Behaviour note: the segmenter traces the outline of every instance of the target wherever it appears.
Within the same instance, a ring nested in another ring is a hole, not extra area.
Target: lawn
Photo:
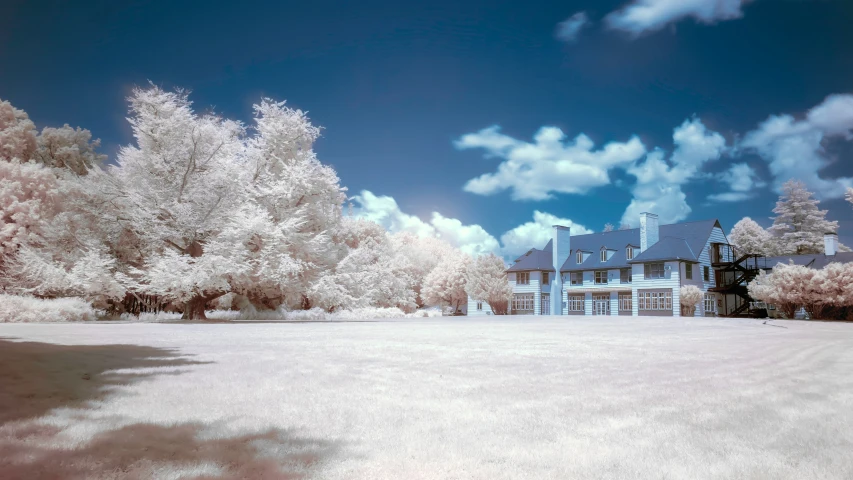
[[[0,324],[0,478],[159,478],[478,479],[653,478],[853,479],[853,324],[733,319],[516,317],[479,319],[447,317],[346,323],[145,324]]]

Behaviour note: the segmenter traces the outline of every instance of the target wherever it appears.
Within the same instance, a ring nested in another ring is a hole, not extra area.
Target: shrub
[[[699,288],[693,285],[687,285],[681,287],[679,294],[682,315],[687,316],[692,316],[695,314],[696,306],[703,300],[703,293]]]
[[[93,308],[91,304],[81,299],[74,298],[43,299],[27,296],[20,296],[0,294],[0,323],[64,322],[83,321],[92,321],[97,319],[103,312]]]

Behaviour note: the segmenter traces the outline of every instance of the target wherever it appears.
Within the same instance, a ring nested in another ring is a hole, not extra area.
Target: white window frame
[[[710,282],[710,267],[708,266],[703,266],[703,281],[706,282]]]
[[[628,293],[629,294],[618,294],[619,308],[620,311],[632,311],[632,294]]]
[[[513,294],[512,304],[513,308],[513,311],[531,311],[531,312],[535,310],[535,302],[533,293],[523,293],[519,294]]]
[[[608,284],[608,272],[605,270],[598,270],[594,272],[594,283],[597,285],[604,285]]]
[[[685,277],[688,281],[693,279],[693,264],[686,261],[685,266]]]
[[[583,272],[570,272],[570,284],[573,285],[583,285]]]
[[[604,248],[602,248],[600,252],[600,260],[602,263],[607,261],[607,250]]]
[[[584,312],[584,296],[580,295],[568,295],[567,307],[569,312]]]
[[[476,310],[481,311],[483,310],[483,303],[482,301],[478,301],[477,303],[476,301]]]
[[[626,249],[626,259],[628,260],[632,260],[634,256],[634,250],[633,246],[628,246]]]
[[[582,264],[583,262],[583,252],[579,250],[576,253],[576,260],[577,264]]]
[[[704,308],[703,313],[716,313],[717,309],[716,295],[709,293],[704,293]]]
[[[645,311],[672,311],[672,291],[666,291],[664,292],[638,292],[638,310]]]
[[[623,268],[625,269],[620,269],[620,283],[632,283],[632,270],[629,268]],[[627,271],[627,276],[626,276],[622,274]]]
[[[529,272],[517,272],[516,275],[516,284],[519,285],[529,285],[530,283],[530,278]]]

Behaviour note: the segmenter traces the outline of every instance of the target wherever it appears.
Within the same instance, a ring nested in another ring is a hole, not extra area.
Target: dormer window
[[[606,262],[607,260],[607,252],[606,248],[602,248],[600,251],[600,261],[602,262]]]
[[[629,245],[626,249],[626,259],[628,260],[632,260],[634,256],[634,247]]]
[[[576,254],[576,260],[577,264],[579,264],[583,263],[583,252],[579,250],[578,250]]]

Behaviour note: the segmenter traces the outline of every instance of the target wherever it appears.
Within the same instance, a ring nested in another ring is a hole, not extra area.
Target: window
[[[659,279],[664,278],[664,263],[652,263],[644,265],[644,273],[645,279]]]
[[[714,294],[704,293],[704,314],[712,313],[716,313],[716,302]]]
[[[477,302],[476,303],[476,310],[481,311],[482,311],[483,307],[483,302],[479,301]]]
[[[595,271],[594,276],[595,285],[596,284],[608,284],[607,271]]]
[[[542,283],[543,285],[547,285],[551,282],[548,281],[550,280],[549,276],[549,272],[542,272]]]
[[[576,254],[576,263],[579,264],[583,263],[583,252],[579,250]]]
[[[638,294],[638,310],[672,310],[672,295],[671,291],[654,292],[644,291],[640,291]]]
[[[619,308],[620,311],[632,311],[632,294],[618,294]]]
[[[710,282],[710,270],[709,266],[703,266],[703,280],[706,282]]]
[[[626,249],[626,259],[628,260],[632,260],[634,256],[634,250],[633,246],[628,246]]]
[[[623,283],[631,283],[632,281],[632,273],[630,268],[625,268],[627,269],[621,269],[620,272],[620,282]]]
[[[516,273],[516,283],[519,285],[529,285],[529,272],[520,272]]]
[[[693,276],[693,264],[689,263],[685,263],[685,278],[689,280],[692,280]]]
[[[534,294],[513,294],[512,308],[514,312],[532,312],[534,309]]]
[[[571,285],[583,285],[583,272],[572,272],[571,271],[570,276]]]
[[[584,296],[568,296],[568,311],[573,312],[584,312]]]
[[[607,250],[603,248],[602,248],[600,252],[600,261],[602,262],[606,262],[607,260]]]

